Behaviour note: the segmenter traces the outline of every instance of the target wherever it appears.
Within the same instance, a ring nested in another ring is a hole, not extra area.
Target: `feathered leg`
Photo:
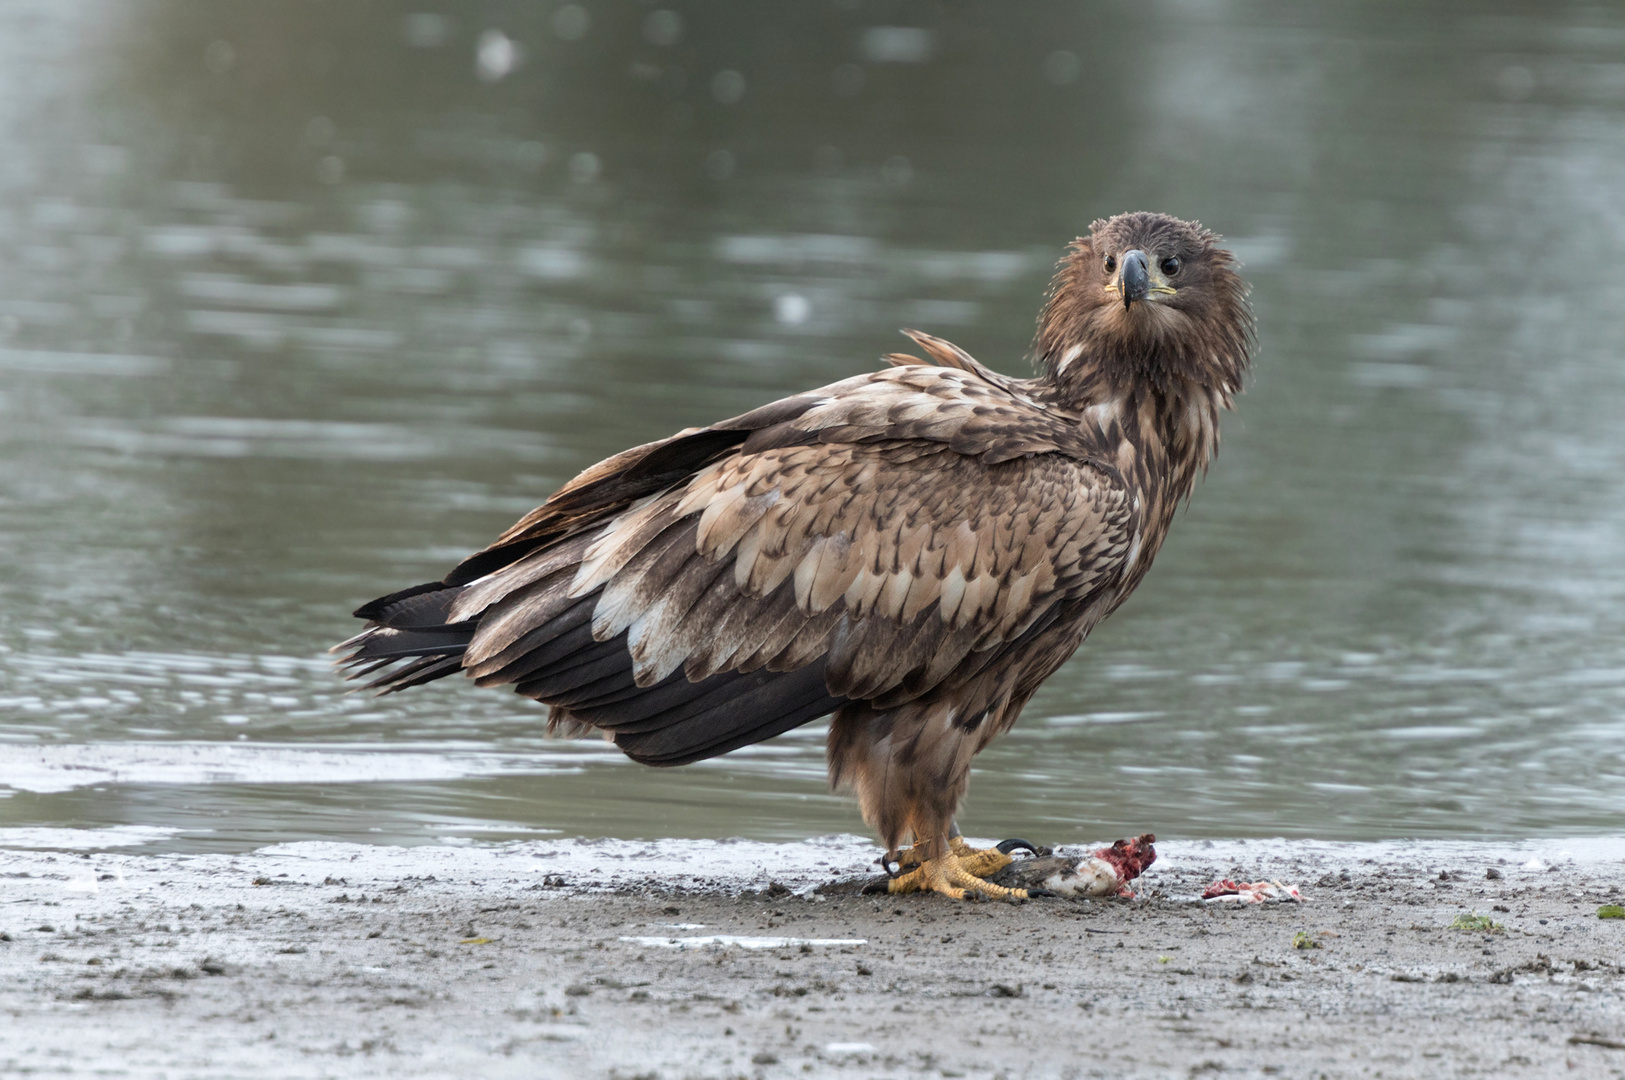
[[[848,705],[837,713],[830,732],[829,759],[833,782],[854,789],[866,821],[878,831],[890,854],[897,855],[906,836],[914,841],[908,857],[919,865],[889,881],[888,893],[930,891],[961,900],[969,894],[997,899],[1025,899],[1029,891],[993,885],[977,874],[996,872],[1011,860],[1000,852],[980,852],[965,845],[952,821],[967,787],[970,760],[979,745],[970,733],[953,725],[946,707],[903,708],[874,713],[858,705]]]

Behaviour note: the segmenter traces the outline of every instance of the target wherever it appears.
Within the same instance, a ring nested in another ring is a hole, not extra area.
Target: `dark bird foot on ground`
[[[1017,838],[1011,838],[1000,842],[995,846],[998,851],[1007,855],[1017,850],[1025,850],[1037,857],[1051,854],[1051,849],[1046,848],[1040,849],[1028,841]]]
[[[1024,849],[1037,855],[1040,850],[1027,841],[1016,839],[1004,841],[990,849],[974,849],[960,837],[954,837],[950,842],[950,848],[953,854],[958,857],[961,868],[979,878],[989,878],[1013,863],[1012,851]]]

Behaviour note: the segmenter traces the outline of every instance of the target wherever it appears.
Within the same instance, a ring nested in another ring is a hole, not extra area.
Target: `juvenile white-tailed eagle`
[[[832,783],[855,791],[865,817],[903,867],[890,889],[1025,896],[982,880],[1009,856],[967,848],[954,823],[974,755],[1013,723],[1032,694],[1144,578],[1180,504],[1217,448],[1219,416],[1241,388],[1254,338],[1246,286],[1211,232],[1162,214],[1132,213],[1096,222],[1062,259],[1040,319],[1034,351],[1041,373],[1030,381],[999,375],[943,339],[908,331],[930,360],[892,355],[892,366],[768,404],[738,417],[628,450],[589,468],[444,579],[381,597],[354,612],[367,627],[340,647],[350,676],[388,693],[463,671],[483,686],[504,684],[549,706],[549,730],[572,734],[601,728],[636,762],[674,766],[726,753],[832,713],[827,752]]]

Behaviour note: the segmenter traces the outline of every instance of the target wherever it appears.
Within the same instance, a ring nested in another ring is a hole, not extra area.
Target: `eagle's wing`
[[[369,649],[366,634],[460,629],[463,667],[482,684],[505,684],[554,706],[553,723],[603,727],[634,758],[664,765],[696,760],[769,737],[857,699],[882,707],[912,700],[979,669],[1068,600],[1079,599],[1113,582],[1129,548],[1133,511],[1123,483],[1110,464],[1091,458],[1073,425],[974,370],[910,365],[850,379],[714,426],[626,452],[590,469],[446,580],[452,587],[389,597],[357,612],[376,621],[358,640],[356,662],[385,658],[384,641]],[[420,674],[450,658],[423,650],[419,660],[380,679],[387,686],[415,666]],[[434,619],[396,612],[433,607]]]

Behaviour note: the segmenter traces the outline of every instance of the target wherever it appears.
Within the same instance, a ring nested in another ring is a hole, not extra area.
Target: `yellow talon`
[[[994,848],[982,849],[973,848],[959,836],[953,836],[949,842],[950,851],[958,860],[961,869],[977,878],[989,878],[1013,862],[1013,857]],[[925,845],[916,844],[898,857],[899,870],[913,870],[929,860],[929,848]]]
[[[967,872],[979,878],[989,878],[1015,861],[1011,856],[994,848],[982,849],[971,848],[959,835],[950,839],[950,850],[959,860],[960,866]]]
[[[887,891],[892,894],[926,891],[936,892],[954,899],[965,899],[967,891],[995,899],[1026,899],[1029,895],[1026,889],[1011,889],[982,880],[983,875],[995,872],[1012,861],[1009,856],[995,850],[982,851],[970,848],[957,837],[950,843],[950,852],[942,857],[930,859],[889,881]]]
[[[954,899],[964,899],[969,891],[994,899],[1025,899],[1029,896],[1025,889],[1011,889],[989,883],[962,869],[957,856],[949,854],[941,858],[929,860],[915,869],[888,882],[888,892],[894,894],[922,891],[936,892]]]

